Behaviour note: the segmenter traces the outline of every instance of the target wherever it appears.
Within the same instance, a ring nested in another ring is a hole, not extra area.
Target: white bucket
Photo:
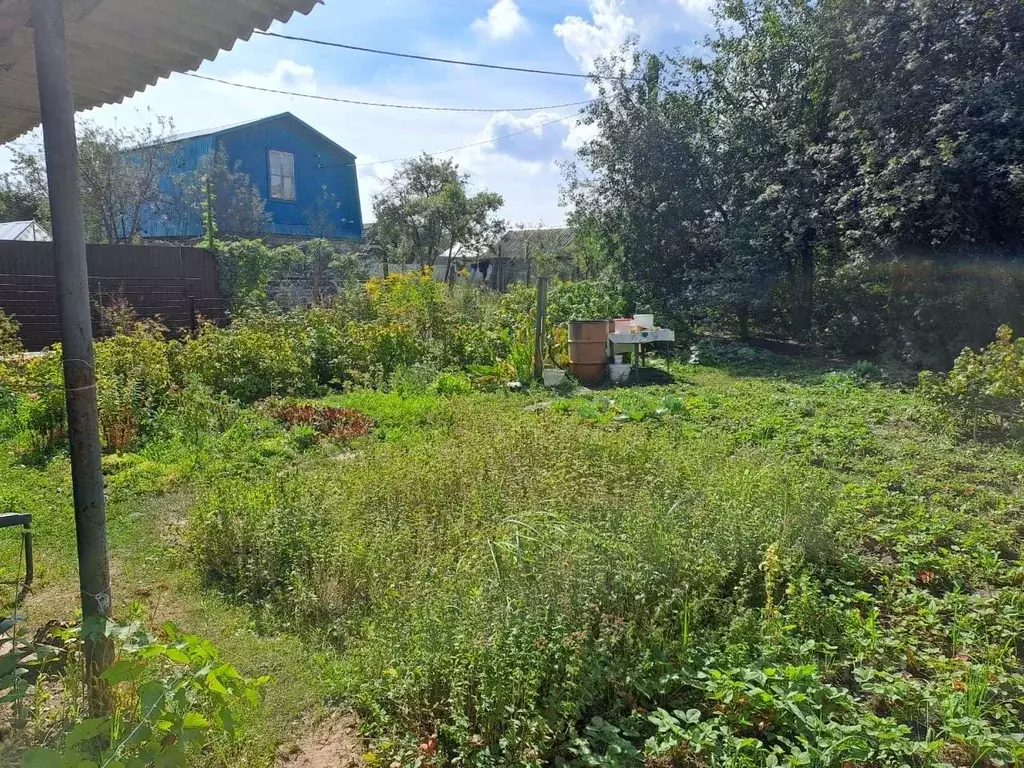
[[[655,319],[653,314],[634,314],[633,323],[640,326],[645,329],[652,329],[655,327],[654,322]]]
[[[609,364],[609,375],[612,383],[618,385],[625,384],[629,379],[631,371],[631,364]]]
[[[543,374],[543,382],[546,387],[556,387],[562,384],[566,378],[566,371],[557,368],[555,369],[544,369]]]

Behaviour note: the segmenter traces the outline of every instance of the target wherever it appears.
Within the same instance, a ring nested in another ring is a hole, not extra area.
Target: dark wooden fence
[[[213,255],[204,249],[170,246],[90,245],[87,249],[89,286],[94,308],[93,319],[94,335],[101,336],[106,332],[98,308],[99,303],[107,307],[116,299],[123,298],[140,317],[159,319],[174,333],[189,329],[199,316],[218,321],[223,320],[225,306],[218,289],[218,272]],[[60,335],[52,244],[45,243],[0,241],[0,310],[15,317],[21,327],[22,341],[28,350],[38,350],[60,340]]]

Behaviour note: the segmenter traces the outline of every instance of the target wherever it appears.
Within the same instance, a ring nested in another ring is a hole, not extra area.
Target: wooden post
[[[192,335],[196,335],[198,328],[198,322],[195,296],[189,295],[189,302],[190,330]]]
[[[534,367],[535,378],[539,381],[543,380],[544,358],[544,347],[548,278],[540,278],[538,282],[538,301],[535,334]]]
[[[92,716],[101,716],[109,710],[107,688],[99,676],[113,661],[113,644],[105,632],[112,605],[107,544],[104,491],[96,394],[84,224],[80,193],[79,160],[74,118],[75,113],[63,13],[60,0],[33,0],[31,7],[39,95],[52,221],[54,262],[58,293],[68,425],[68,435],[75,515],[89,709]]]

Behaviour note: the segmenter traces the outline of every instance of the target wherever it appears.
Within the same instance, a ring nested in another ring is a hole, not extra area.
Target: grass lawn
[[[212,639],[244,674],[274,676],[261,709],[244,721],[236,765],[271,765],[278,744],[290,740],[324,707],[356,708],[372,744],[368,763],[534,765],[563,760],[583,765],[799,765],[996,765],[1022,762],[1024,571],[1020,559],[1023,456],[1017,446],[959,442],[917,394],[800,364],[769,360],[734,369],[675,365],[674,384],[560,396],[546,392],[462,394],[351,392],[324,402],[359,409],[377,421],[372,435],[347,444],[311,443],[252,410],[232,415],[221,430],[198,433],[168,422],[138,453],[107,457],[109,534],[118,619],[167,622]],[[33,456],[22,436],[10,435],[0,453],[0,506],[33,513],[38,577],[27,608],[29,624],[72,618],[77,598],[73,516],[66,456]],[[0,544],[3,578],[12,578],[19,551],[12,532]]]

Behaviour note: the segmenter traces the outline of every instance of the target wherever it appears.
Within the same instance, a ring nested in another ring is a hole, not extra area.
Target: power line
[[[526,108],[511,108],[507,109],[485,108],[461,108],[419,105],[409,105],[393,103],[363,101],[283,90],[240,83],[195,73],[181,73],[191,77],[230,86],[263,92],[352,105],[426,111],[462,113],[529,112],[535,112],[552,109],[557,109],[585,105],[590,101],[582,101]]]
[[[497,136],[490,139],[447,149],[421,153],[431,156],[446,154],[480,146],[489,145],[499,141],[532,132],[552,124],[564,121],[581,114],[584,110],[580,110],[571,115],[555,118],[525,129]],[[354,167],[365,168],[379,165],[397,163],[415,159],[421,155],[412,155],[403,157],[364,163],[341,164],[332,166],[321,166],[321,168],[333,168]]]
[[[643,81],[641,77],[626,75],[605,75],[589,74],[524,67],[509,66],[442,58],[377,49],[278,33],[256,30],[256,33],[264,36],[354,51],[414,60],[473,67],[495,70],[582,79],[613,80],[625,80]]]
[[[431,156],[445,154],[471,148],[492,144],[502,140],[530,133],[544,127],[573,118],[583,113],[582,108],[571,115],[557,117],[518,131],[493,137],[493,138],[456,147],[423,153]],[[419,154],[402,157],[365,163],[355,163],[326,166],[319,166],[323,168],[359,167],[363,168],[378,165],[403,162],[407,160],[415,159]],[[44,144],[40,143],[29,143],[41,150]],[[590,101],[583,104],[594,103]]]

